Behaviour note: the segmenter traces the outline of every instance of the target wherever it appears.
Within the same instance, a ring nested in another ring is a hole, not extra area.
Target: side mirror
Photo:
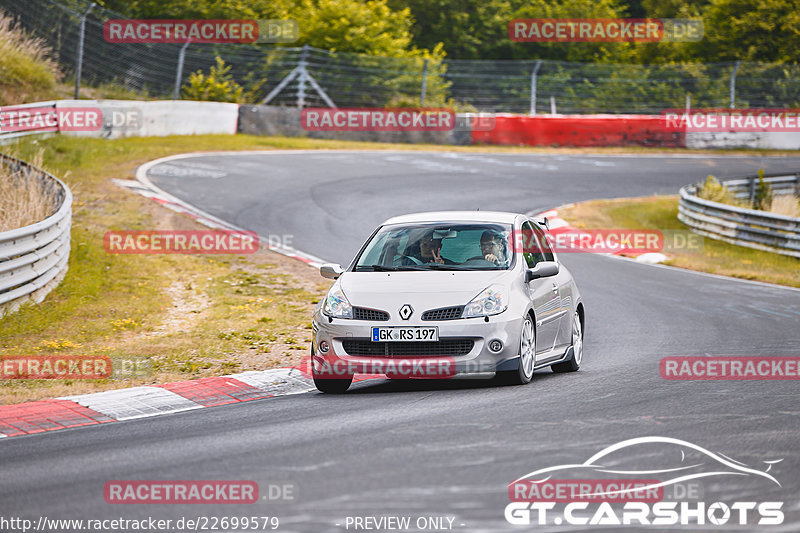
[[[559,272],[559,264],[554,261],[544,261],[539,263],[532,269],[527,270],[525,274],[525,282],[527,283],[535,279],[556,276]]]
[[[340,265],[331,263],[323,264],[320,268],[320,272],[321,276],[325,278],[334,280],[339,278],[339,277],[344,271]]]
[[[536,220],[537,225],[544,226],[549,232],[550,228],[550,223],[547,217],[544,217],[542,221]]]

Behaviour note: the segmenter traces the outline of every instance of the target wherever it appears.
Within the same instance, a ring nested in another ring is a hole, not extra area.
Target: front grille
[[[455,306],[457,307],[452,307],[428,310],[423,313],[421,319],[425,321],[429,321],[452,320],[460,318],[463,312],[464,306]]]
[[[366,308],[358,307],[353,307],[353,318],[357,320],[380,321],[388,321],[390,317],[388,313],[384,311]]]
[[[447,339],[429,342],[374,342],[368,339],[346,339],[342,341],[344,350],[348,355],[357,356],[377,356],[400,357],[433,356],[449,356],[466,355],[471,351],[474,345],[474,341],[470,339]]]

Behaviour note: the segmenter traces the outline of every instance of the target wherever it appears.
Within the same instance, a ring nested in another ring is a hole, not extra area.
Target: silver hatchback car
[[[313,317],[312,374],[318,390],[330,393],[346,392],[356,374],[382,374],[392,378],[438,378],[492,372],[502,381],[523,384],[531,382],[534,370],[549,366],[556,372],[578,371],[582,360],[585,313],[579,290],[571,274],[558,260],[546,236],[546,224],[515,213],[454,211],[413,214],[391,218],[377,228],[345,271],[340,265],[326,264],[319,269],[323,277],[336,280],[317,307]]]

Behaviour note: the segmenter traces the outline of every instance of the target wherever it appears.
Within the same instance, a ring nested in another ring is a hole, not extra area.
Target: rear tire
[[[503,371],[497,372],[496,378],[503,384],[514,385],[521,385],[528,384],[532,380],[535,361],[535,333],[530,315],[526,315],[521,332],[520,340],[519,363],[517,370],[511,371]]]
[[[572,344],[573,356],[568,360],[551,366],[553,372],[558,373],[573,372],[579,370],[582,361],[583,353],[583,332],[579,314],[576,309],[573,317],[572,332]]]

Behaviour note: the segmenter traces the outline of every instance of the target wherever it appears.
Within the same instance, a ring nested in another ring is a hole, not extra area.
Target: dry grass
[[[33,101],[54,98],[57,83],[61,76],[57,65],[51,56],[51,51],[42,39],[34,38],[15,26],[12,19],[0,9],[0,105],[16,104]]]
[[[4,166],[0,165],[0,232],[23,227],[43,220],[52,214],[56,206],[56,200],[48,190],[42,187],[40,182],[24,172],[14,172]]]
[[[771,213],[798,218],[800,215],[800,199],[790,194],[788,195],[776,195],[773,199],[770,210]]]

